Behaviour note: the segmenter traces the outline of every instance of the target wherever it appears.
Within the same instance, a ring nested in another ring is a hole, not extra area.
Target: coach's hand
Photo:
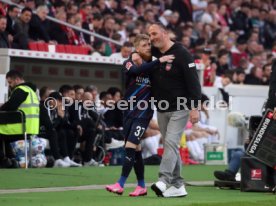
[[[199,111],[196,109],[192,109],[190,112],[190,122],[193,124],[198,123],[199,119]]]

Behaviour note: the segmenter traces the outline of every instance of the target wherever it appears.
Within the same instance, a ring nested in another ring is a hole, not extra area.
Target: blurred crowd
[[[171,39],[180,42],[194,54],[198,66],[204,69],[204,85],[221,87],[231,83],[244,84],[267,85],[269,81],[271,69],[271,63],[276,51],[275,37],[276,33],[276,12],[275,8],[276,4],[274,0],[222,0],[218,1],[210,0],[187,0],[183,1],[173,0],[166,0],[160,1],[152,0],[61,0],[12,0],[25,8],[21,10],[15,6],[8,6],[0,1],[0,48],[7,48],[28,49],[28,44],[33,41],[46,42],[50,44],[64,44],[77,45],[89,48],[92,55],[97,56],[111,56],[121,58],[127,58],[131,51],[133,40],[136,34],[147,33],[147,28],[151,23],[159,21],[170,30]],[[123,46],[108,42],[46,19],[47,14],[56,19],[104,36],[120,42]],[[220,78],[215,77],[226,77],[222,84]]]

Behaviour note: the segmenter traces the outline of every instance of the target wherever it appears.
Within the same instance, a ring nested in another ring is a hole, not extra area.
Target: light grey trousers
[[[182,164],[179,152],[179,145],[182,134],[187,122],[189,118],[189,111],[183,110],[178,111],[170,112],[158,112],[158,122],[161,134],[162,134],[164,150],[160,166],[159,175],[159,180],[165,183],[170,186],[172,185],[178,188],[184,184],[183,178],[181,176],[181,172]]]

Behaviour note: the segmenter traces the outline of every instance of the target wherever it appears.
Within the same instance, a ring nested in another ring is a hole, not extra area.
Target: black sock
[[[124,186],[125,182],[129,175],[134,164],[135,156],[135,149],[131,148],[125,148],[125,153],[126,151],[124,162],[123,164],[121,176],[118,182],[121,186],[122,187]]]
[[[141,151],[136,151],[135,153],[135,157],[134,168],[138,183],[139,186],[144,187],[145,187],[144,176],[144,163],[142,158],[142,154]]]

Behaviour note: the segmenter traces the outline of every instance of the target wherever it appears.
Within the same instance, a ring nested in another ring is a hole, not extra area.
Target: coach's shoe
[[[124,188],[121,187],[119,183],[116,183],[112,185],[108,185],[104,188],[108,191],[119,195],[122,195],[124,191]]]
[[[135,197],[138,196],[146,196],[147,194],[147,189],[140,186],[137,186],[133,192],[129,193],[129,196]]]
[[[184,197],[188,195],[188,194],[184,186],[185,185],[181,186],[180,188],[177,188],[174,186],[169,187],[163,194],[163,197]]]
[[[155,193],[158,197],[162,197],[163,196],[163,192],[165,192],[167,188],[166,184],[164,183],[165,182],[159,181],[155,183],[151,186],[151,188]]]

